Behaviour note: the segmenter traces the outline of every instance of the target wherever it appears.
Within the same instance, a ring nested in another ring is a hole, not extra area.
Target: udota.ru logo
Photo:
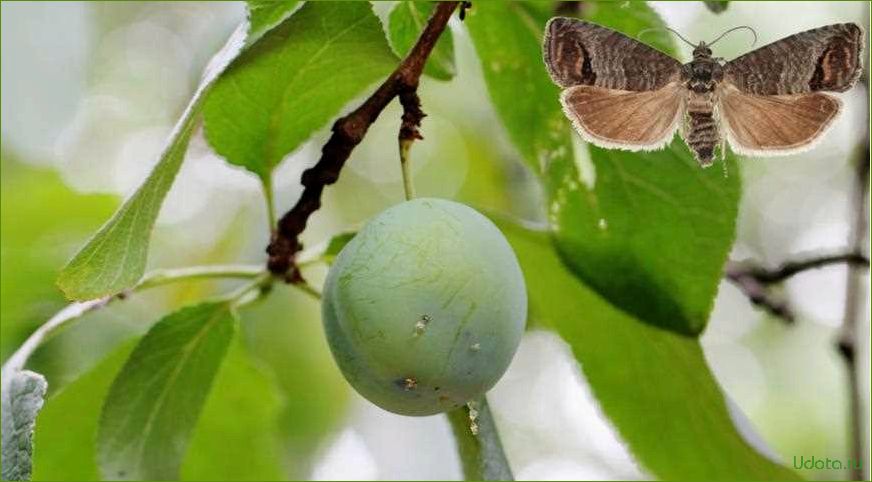
[[[826,458],[799,456],[793,456],[793,468],[798,469],[813,470],[811,469],[822,470],[827,469],[829,470],[860,469],[862,461],[850,459],[845,460]]]

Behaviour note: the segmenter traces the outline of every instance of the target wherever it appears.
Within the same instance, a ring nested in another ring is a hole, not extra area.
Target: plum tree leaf
[[[271,171],[283,158],[340,112],[341,108],[375,81],[386,76],[397,63],[397,59],[388,46],[380,24],[368,3],[356,2],[310,2],[301,7],[292,17],[266,34],[234,63],[216,83],[204,105],[205,134],[212,148],[230,163],[244,167],[267,182]]]
[[[293,11],[295,2],[274,2],[252,13],[252,23],[244,22],[231,36],[225,45],[211,60],[205,70],[200,84],[177,123],[153,170],[140,187],[62,269],[56,283],[69,299],[86,300],[120,292],[136,283],[145,271],[151,232],[163,202],[182,164],[206,97],[214,82],[237,57],[242,50],[250,46],[274,25]]]
[[[140,187],[62,269],[57,281],[58,286],[69,299],[86,300],[118,292],[136,283],[144,273],[151,231],[154,225],[163,200],[180,168],[195,125],[194,111],[198,109],[198,101],[194,99],[176,129],[158,164]]]
[[[282,22],[292,14],[300,2],[296,0],[247,0],[248,14],[248,30],[245,42],[246,46],[254,44],[262,35]]]
[[[792,471],[764,457],[750,446],[737,430],[716,380],[708,367],[698,340],[644,323],[613,305],[579,280],[566,268],[548,236],[503,225],[504,229],[521,263],[528,289],[531,321],[553,329],[568,343],[601,407],[639,462],[660,479],[736,480],[799,479]]]
[[[590,147],[590,156],[596,170],[596,182],[592,189],[577,181],[576,165],[568,164],[553,167],[566,173],[550,180],[554,194],[550,212],[556,241],[565,261],[581,278],[615,304],[642,320],[680,333],[696,335],[703,330],[713,305],[724,264],[733,241],[740,194],[738,174],[732,156],[726,159],[734,174],[725,179],[720,169],[701,170],[683,142],[677,141],[664,150],[645,153],[629,153]]]
[[[593,173],[582,179],[580,168],[582,161],[575,158],[569,121],[564,118],[558,99],[558,90],[549,79],[542,62],[541,36],[547,16],[522,4],[500,5],[481,4],[470,15],[468,26],[481,60],[490,95],[512,141],[526,160],[541,175],[547,191],[549,220],[565,262],[589,285],[618,306],[637,316],[639,320],[693,336],[704,329],[734,236],[740,188],[733,158],[726,158],[731,174],[725,177],[718,169],[700,169],[680,139],[664,150],[644,153],[633,153],[581,146],[577,154],[580,160],[588,149]],[[596,3],[589,14],[594,21],[633,36],[646,28],[664,27],[657,14],[645,4]],[[645,36],[664,52],[674,52],[668,37],[661,35]]]
[[[231,37],[222,49],[211,61],[198,88],[170,136],[167,144],[151,173],[137,190],[83,247],[73,257],[60,272],[57,284],[68,298],[78,300],[91,299],[118,292],[135,284],[141,277],[145,269],[151,232],[163,201],[171,186],[185,156],[205,94],[214,81],[242,48],[244,39],[244,28],[240,27]]]
[[[169,480],[177,478],[188,442],[235,331],[235,319],[228,301],[207,302],[184,308],[168,315],[156,323],[138,344],[110,388],[101,415],[97,437],[98,459],[103,478],[118,480],[145,479]]]
[[[43,405],[47,386],[45,378],[41,375],[28,370],[16,370],[9,372],[4,372],[2,384],[3,389],[0,395],[0,403],[2,414],[2,480],[29,480],[32,472],[33,435],[36,417]]]
[[[401,57],[405,56],[415,44],[429,17],[435,8],[436,3],[427,1],[405,1],[397,3],[390,12],[388,30],[391,45],[396,54]],[[424,73],[432,78],[440,80],[451,80],[456,73],[454,54],[453,36],[450,29],[446,29],[437,41],[425,65]]]
[[[343,232],[332,237],[329,242],[322,256],[327,263],[331,263],[346,245],[353,239],[357,232]]]

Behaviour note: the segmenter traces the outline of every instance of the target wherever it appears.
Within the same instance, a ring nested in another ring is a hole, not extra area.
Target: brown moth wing
[[[795,34],[755,50],[724,64],[725,81],[736,86],[741,92],[760,95],[783,95],[825,91],[843,92],[851,88],[860,76],[862,69],[862,30],[853,22],[826,26]]]
[[[731,86],[726,86],[721,94],[720,110],[728,141],[735,152],[746,155],[762,156],[785,155],[810,149],[831,125],[841,108],[841,102],[832,96],[821,93],[807,93],[803,94],[762,96],[743,93]]]
[[[652,150],[661,148],[671,140],[679,124],[682,112],[682,87],[677,83],[672,83],[659,90],[639,92],[610,89],[594,86],[579,85],[568,88],[562,93],[561,98],[565,114],[572,120],[576,129],[585,140],[601,147],[631,150]]]
[[[554,82],[564,88],[579,85],[592,85],[605,88],[632,91],[650,91],[660,89],[669,83],[677,80],[680,74],[681,64],[669,56],[638,41],[610,29],[585,21],[563,17],[554,17],[546,24],[543,46],[543,55],[546,66]]]

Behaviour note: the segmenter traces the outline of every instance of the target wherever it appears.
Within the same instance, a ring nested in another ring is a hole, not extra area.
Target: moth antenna
[[[731,28],[722,33],[720,36],[713,41],[707,44],[709,47],[721,39],[726,35],[731,32],[741,29],[746,29],[750,31],[753,35],[754,39],[752,43],[752,48],[757,42],[757,35],[755,30],[751,27],[746,25],[741,25],[743,26],[739,26]]]
[[[665,30],[671,32],[677,36],[692,48],[697,46],[684,38],[681,34],[674,30],[668,27],[663,27],[661,28],[651,28],[645,29],[641,31],[637,34],[637,38],[641,40],[641,37],[646,33],[656,31],[661,31]]]

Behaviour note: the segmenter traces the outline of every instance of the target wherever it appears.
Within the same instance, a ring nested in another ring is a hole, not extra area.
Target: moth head
[[[707,44],[703,40],[693,49],[693,58],[695,59],[706,58],[710,58],[712,55],[712,51]]]

